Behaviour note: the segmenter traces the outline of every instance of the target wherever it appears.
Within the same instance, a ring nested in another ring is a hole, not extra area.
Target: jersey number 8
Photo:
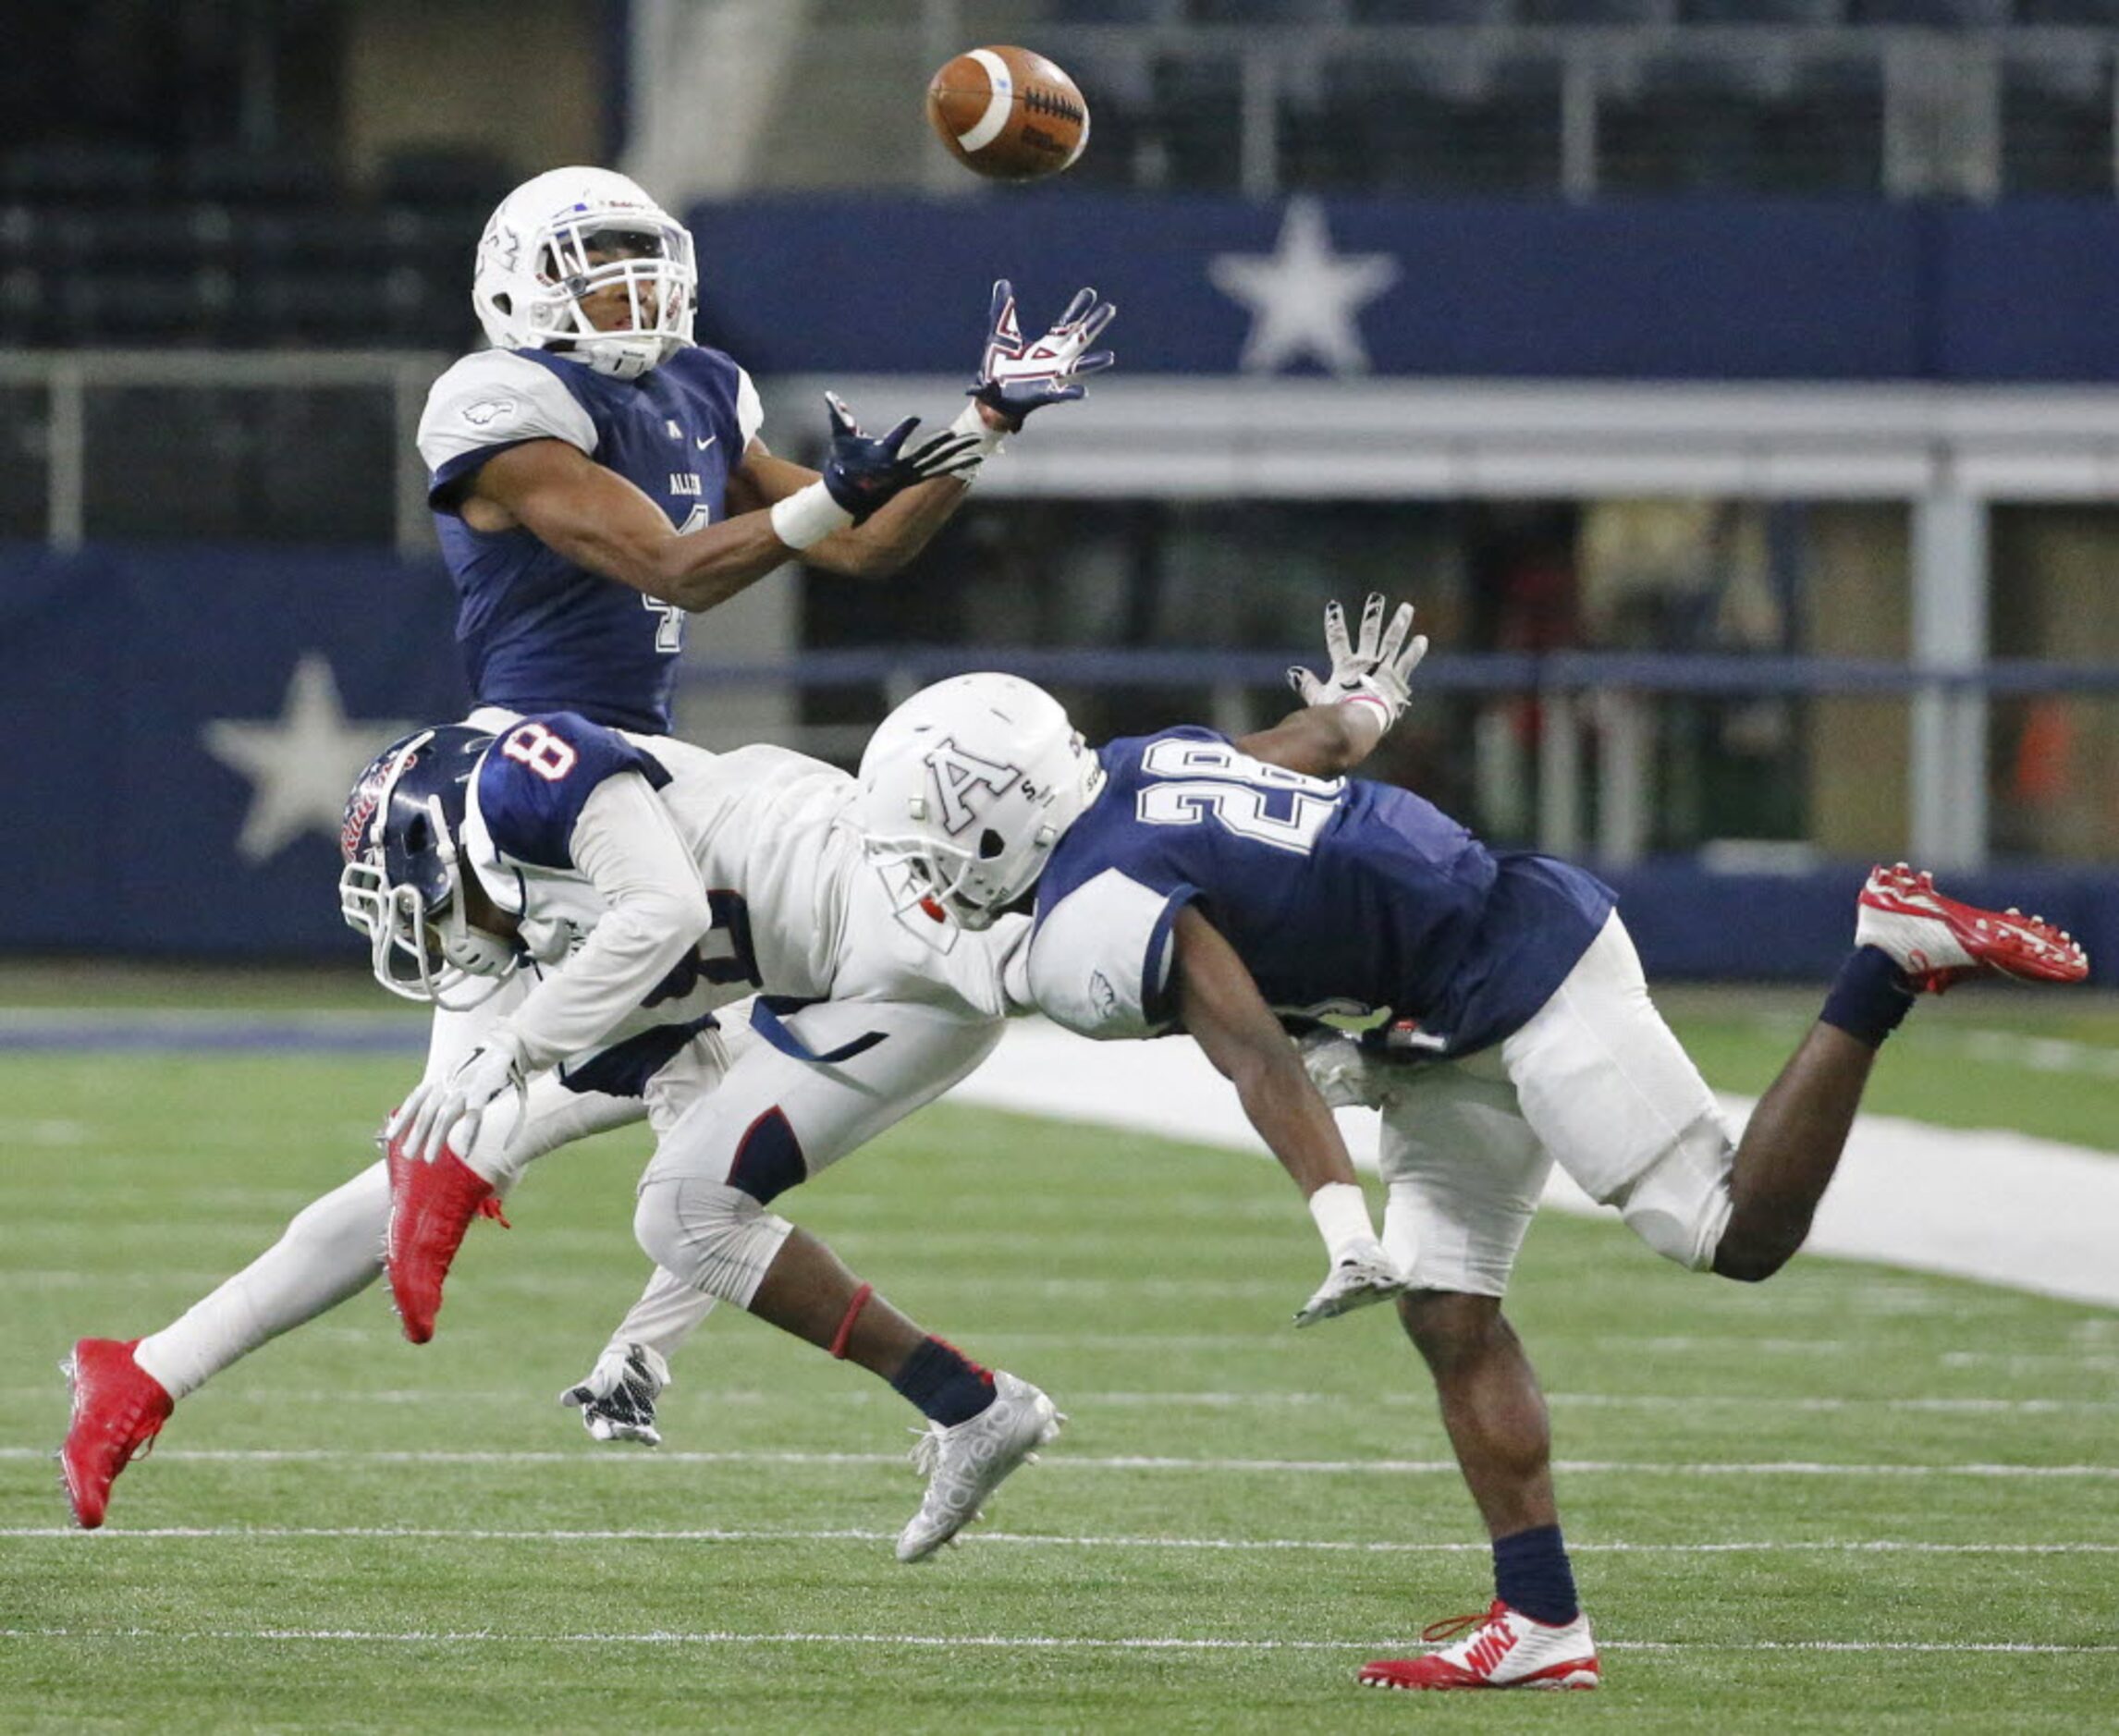
[[[575,748],[542,724],[528,721],[510,732],[500,744],[503,756],[521,763],[547,781],[557,782],[565,777],[578,761]]]

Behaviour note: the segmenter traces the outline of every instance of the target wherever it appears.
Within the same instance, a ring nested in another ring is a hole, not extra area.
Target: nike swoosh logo
[[[695,439],[695,447],[702,451],[706,449],[716,443],[717,436],[709,436],[704,439]]]

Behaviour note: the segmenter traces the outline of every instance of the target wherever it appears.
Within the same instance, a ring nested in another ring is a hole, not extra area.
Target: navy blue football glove
[[[1026,344],[1021,333],[1014,293],[1009,279],[995,282],[990,301],[988,333],[976,379],[967,394],[1007,420],[1011,428],[1017,428],[1032,410],[1048,404],[1082,398],[1086,393],[1078,377],[1113,366],[1115,356],[1108,350],[1086,351],[1118,312],[1113,303],[1098,300],[1093,287],[1079,290],[1059,320],[1042,337]]]
[[[860,523],[903,489],[934,477],[969,473],[982,462],[976,435],[944,433],[931,437],[908,454],[901,449],[920,418],[909,416],[880,438],[871,437],[856,423],[850,410],[836,394],[825,394],[832,432],[831,449],[822,468],[822,482],[832,499]]]

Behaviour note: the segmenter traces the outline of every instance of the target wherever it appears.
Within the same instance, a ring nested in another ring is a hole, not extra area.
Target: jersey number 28
[[[1143,771],[1160,781],[1145,784],[1137,798],[1136,815],[1144,824],[1188,826],[1210,818],[1239,837],[1298,854],[1308,855],[1344,789],[1344,779],[1324,780],[1269,764],[1219,742],[1170,737],[1151,744],[1143,756]]]

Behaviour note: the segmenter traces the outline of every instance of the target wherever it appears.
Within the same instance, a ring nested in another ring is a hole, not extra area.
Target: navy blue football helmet
[[[380,984],[402,996],[459,1010],[486,999],[513,971],[521,956],[512,944],[471,926],[465,917],[460,840],[470,782],[495,737],[467,726],[454,725],[419,730],[388,747],[363,771],[350,792],[341,825],[340,911],[349,925],[370,938],[373,972]]]

